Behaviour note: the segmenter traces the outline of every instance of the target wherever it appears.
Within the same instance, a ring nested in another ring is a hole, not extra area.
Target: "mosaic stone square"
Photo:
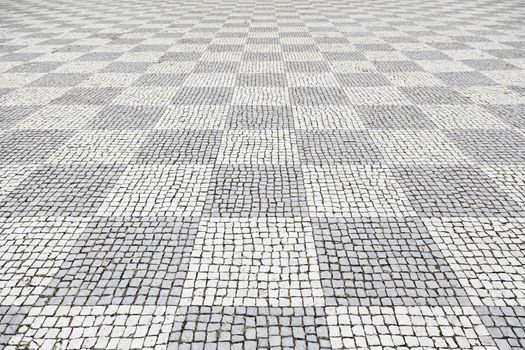
[[[49,218],[3,218],[1,221],[3,229],[1,255],[2,270],[1,288],[3,292],[0,301],[0,306],[4,311],[4,315],[13,317],[8,323],[10,331],[4,328],[2,334],[10,336],[16,334],[17,328],[28,314],[30,307],[46,305],[52,292],[48,287],[51,279],[59,272],[62,265],[77,240],[87,226],[89,219],[68,217],[53,217]],[[14,306],[26,311],[17,316],[9,312]],[[53,257],[53,261],[49,261],[49,257]],[[2,321],[0,325],[7,326]],[[1,342],[2,346],[7,343]]]
[[[77,130],[85,128],[87,124],[91,122],[94,117],[100,112],[102,108],[101,106],[86,105],[47,105],[43,107],[36,109],[28,116],[17,124],[17,129],[41,131],[48,130],[51,132],[58,130]]]
[[[445,130],[449,130],[453,132],[464,131],[472,129],[503,129],[508,127],[508,126],[503,119],[496,116],[481,106],[469,105],[448,106],[442,105],[430,105],[421,107],[428,119],[432,120],[433,124],[436,129]]]
[[[232,102],[234,90],[230,88],[222,87],[185,87],[180,89],[178,93],[174,97],[173,104],[178,105],[228,105]]]
[[[38,165],[9,165],[3,166],[0,172],[0,198],[10,194],[20,183],[38,167]]]
[[[409,201],[397,183],[388,169],[372,165],[341,165],[337,166],[327,166],[303,167],[303,172],[309,212],[312,217],[381,217],[415,215]]]
[[[363,120],[363,124],[368,128],[375,129],[433,129],[435,128],[434,124],[422,110],[414,106],[408,105],[376,105],[372,106],[359,106],[356,111]]]
[[[298,146],[302,164],[314,165],[335,164],[370,164],[379,163],[383,157],[370,134],[366,130],[362,131],[348,130],[315,130],[298,133]]]
[[[254,129],[258,130],[271,129],[285,129],[293,127],[293,117],[291,108],[278,106],[256,105],[243,105],[239,106],[232,106],[228,111],[225,127],[229,129]]]
[[[498,349],[495,341],[490,337],[488,327],[484,326],[483,321],[474,308],[470,307],[452,306],[441,307],[435,306],[404,306],[382,307],[332,307],[327,309],[327,321],[332,349],[388,348],[445,348],[452,349],[467,348]],[[392,327],[397,331],[391,331]]]
[[[387,78],[383,74],[375,73],[345,73],[337,75],[338,80],[342,86],[347,87],[368,87],[387,86],[391,84]]]
[[[421,217],[444,217],[448,216],[457,217],[463,216],[468,217],[499,217],[503,215],[507,217],[523,217],[524,207],[501,188],[485,173],[470,166],[443,166],[420,166],[412,168],[404,167],[399,167],[392,170],[395,179],[399,184],[415,210]]]
[[[525,104],[521,104],[519,105],[503,105],[483,106],[487,109],[496,117],[500,119],[509,126],[521,129],[525,128],[525,119],[524,114],[525,108]]]
[[[287,78],[285,74],[279,73],[242,73],[237,76],[236,86],[245,87],[287,87]]]
[[[187,77],[187,74],[169,73],[150,73],[148,74],[144,74],[139,77],[133,84],[135,86],[151,86],[172,87],[181,86]]]
[[[525,155],[525,8],[519,0],[351,1],[276,0],[86,1],[4,0],[0,5],[0,349],[213,350],[217,349],[480,350],[520,350],[525,348]]]
[[[166,107],[141,106],[111,105],[102,109],[98,114],[93,117],[87,127],[88,128],[98,130],[124,130],[129,129],[136,130],[140,130],[152,128],[163,114]]]
[[[193,249],[192,256],[181,302],[182,305],[254,306],[266,307],[271,306],[281,307],[300,306],[323,306],[323,301],[317,260],[311,228],[308,222],[299,222],[292,218],[288,219],[266,218],[254,219],[250,218],[224,219],[212,218],[201,223]]]
[[[107,164],[105,165],[120,164],[125,165],[131,161],[139,150],[141,145],[145,139],[145,131],[135,130],[119,130],[106,131],[94,130],[87,130],[81,133],[77,133],[65,143],[48,158],[48,163],[65,165],[78,164]]]
[[[359,106],[364,106],[399,105],[406,105],[411,103],[402,92],[401,93],[397,87],[386,86],[388,87],[357,87],[345,88],[345,91],[352,105]]]
[[[292,112],[293,118],[293,124],[296,130],[361,130],[365,129],[364,123],[358,114],[355,108],[349,107],[341,107],[325,106],[321,107],[317,106],[295,106]]]
[[[221,145],[218,151],[217,163],[224,164],[269,165],[293,165],[299,163],[299,151],[293,140],[296,138],[294,133],[287,130],[240,130],[238,131],[233,131],[223,134]],[[291,145],[281,140],[292,140]]]
[[[297,308],[291,307],[282,308],[274,307],[249,307],[235,306],[231,307],[213,306],[192,306],[177,308],[171,332],[169,338],[169,346],[174,347],[176,343],[182,346],[223,347],[227,348],[234,347],[246,349],[293,348],[332,349],[330,341],[328,337],[329,333],[324,308],[316,307]]]
[[[211,215],[225,217],[288,217],[299,216],[307,212],[306,203],[306,195],[301,168],[283,165],[217,165],[213,170],[211,178],[207,200],[211,205]]]
[[[522,202],[525,197],[525,191],[523,186],[525,179],[525,167],[521,166],[513,166],[505,165],[501,166],[487,165],[482,167],[482,169],[492,180],[496,184],[505,191],[518,202]]]
[[[79,306],[64,306],[60,308],[56,306],[39,307],[33,308],[20,327],[23,331],[11,338],[9,343],[31,348],[44,348],[61,347],[71,349],[95,348],[114,349],[124,348],[128,349],[149,348],[155,346],[167,347],[169,333],[173,324],[174,316],[169,307],[152,305],[139,305]]]
[[[523,252],[518,248],[523,242],[523,238],[520,233],[524,230],[525,221],[523,219],[455,218],[432,218],[425,221],[427,227],[438,244],[442,246],[441,250],[449,263],[460,277],[463,285],[474,305],[479,306],[491,306],[514,307],[520,306],[525,296],[518,286],[524,283],[524,275],[519,261],[523,259]],[[492,264],[493,260],[499,260],[497,271]],[[503,281],[497,277],[502,275],[506,276]]]
[[[525,133],[509,129],[487,130],[482,129],[478,130],[458,131],[451,131],[447,133],[448,138],[455,144],[476,163],[484,163],[497,165],[514,164],[518,164],[522,165],[525,161]]]
[[[203,165],[138,165],[128,167],[122,174],[116,184],[108,194],[98,211],[100,216],[127,216],[152,217],[191,216],[200,217],[207,205],[207,195],[212,171],[212,167]]]
[[[62,130],[21,130],[11,129],[2,134],[0,142],[0,148],[4,151],[0,153],[0,163],[4,165],[15,164],[38,164],[46,161],[50,156],[64,145],[73,135],[72,131]]]
[[[290,100],[292,104],[299,105],[314,105],[312,106],[321,105],[344,105],[349,103],[349,99],[344,90],[340,88],[328,88],[306,87],[296,87],[294,88],[290,88]]]
[[[399,129],[395,130],[381,129],[374,129],[371,133],[371,137],[377,146],[384,163],[394,165],[413,165],[415,170],[419,165],[437,165],[468,164],[468,158],[464,153],[447,138],[446,134],[437,130],[419,129]]]
[[[195,240],[198,219],[173,217],[138,218],[113,216],[111,217],[93,217],[82,234],[78,237],[51,284],[55,291],[49,301],[49,305],[94,306],[125,305],[177,305],[182,291],[182,285],[188,271],[189,255]]]
[[[475,309],[480,316],[481,320],[496,344],[498,348],[517,349],[523,348],[524,344],[523,340],[524,336],[523,332],[525,321],[525,309],[521,306],[512,308],[504,307],[479,307]]]
[[[321,281],[327,305],[375,306],[457,305],[470,305],[467,295],[453,269],[447,262],[422,221],[415,218],[379,218],[355,219],[338,217],[312,221],[316,249],[321,272]]]
[[[149,132],[145,138],[135,157],[135,161],[140,164],[212,164],[217,159],[222,137],[222,132],[213,130],[173,129],[175,130],[157,130]]]
[[[0,104],[7,106],[44,106],[54,101],[66,92],[68,91],[68,88],[44,87],[26,87],[17,89],[1,96],[0,97]]]
[[[4,131],[22,121],[32,113],[39,108],[33,106],[2,106],[0,109],[0,126]],[[6,92],[11,91],[9,88]]]
[[[74,105],[104,105],[110,103],[119,93],[121,89],[113,88],[73,88],[67,92],[62,96],[54,100],[53,103],[57,104]]]
[[[416,105],[449,104],[454,105],[461,104],[465,104],[470,102],[469,98],[450,88],[442,87],[405,87],[400,90],[405,93],[410,102]]]
[[[14,190],[1,199],[0,208],[0,216],[4,217],[75,216],[87,216],[95,214],[113,186],[115,186],[124,169],[120,166],[104,165],[43,165],[34,170],[21,181]]]
[[[63,73],[50,73],[33,82],[30,86],[41,87],[73,87],[78,85],[87,78],[87,74]]]
[[[224,129],[229,109],[229,107],[215,107],[212,109],[206,106],[167,106],[166,110],[160,117],[155,125],[154,129],[159,130],[176,130],[180,129],[203,130],[214,130],[218,131]]]

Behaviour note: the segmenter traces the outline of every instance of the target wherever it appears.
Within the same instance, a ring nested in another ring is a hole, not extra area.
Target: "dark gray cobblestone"
[[[270,349],[274,348],[293,349],[331,349],[328,326],[324,308],[308,307],[304,308],[244,307],[203,307],[181,307],[177,309],[170,339],[169,349],[217,348],[250,349]]]
[[[0,349],[50,349],[191,349],[516,350],[525,348],[525,9],[520,0],[404,0],[393,2],[382,0],[178,0],[86,0],[82,1],[5,0],[0,3]]]

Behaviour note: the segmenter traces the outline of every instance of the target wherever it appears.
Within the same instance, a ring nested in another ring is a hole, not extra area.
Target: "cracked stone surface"
[[[164,350],[187,349],[422,349],[525,350],[525,8],[521,0],[179,0],[3,0],[0,4],[0,349],[147,349]]]

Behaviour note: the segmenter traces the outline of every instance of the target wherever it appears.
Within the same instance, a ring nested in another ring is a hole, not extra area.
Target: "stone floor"
[[[0,349],[469,349],[525,349],[525,7],[521,0],[172,0],[3,0],[0,4]]]

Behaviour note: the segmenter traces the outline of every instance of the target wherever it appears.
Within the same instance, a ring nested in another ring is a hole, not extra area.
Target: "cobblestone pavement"
[[[82,0],[1,0],[0,5],[0,349],[464,349],[516,350],[525,348],[525,6],[521,0]]]

